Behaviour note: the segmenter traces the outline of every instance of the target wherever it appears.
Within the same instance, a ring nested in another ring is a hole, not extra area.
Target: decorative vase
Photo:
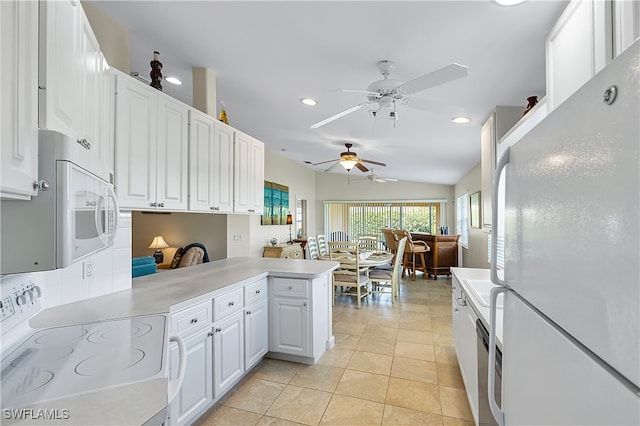
[[[159,52],[155,51],[153,53],[153,60],[149,63],[152,69],[150,73],[151,83],[149,85],[161,91],[163,90],[161,83],[162,77],[163,77],[161,71],[163,67],[162,63],[159,60]]]
[[[276,246],[278,242],[278,241],[275,237],[271,239],[270,242],[272,246]]]
[[[226,124],[229,124],[228,118],[227,117],[226,110],[225,106],[223,102],[221,102],[221,110],[218,118],[219,120],[220,121]]]
[[[537,96],[531,96],[527,98],[528,104],[525,109],[523,113],[523,116],[527,114],[538,102]]]

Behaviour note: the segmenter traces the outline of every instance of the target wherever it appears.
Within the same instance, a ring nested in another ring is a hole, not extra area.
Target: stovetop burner
[[[163,315],[152,315],[47,329],[36,332],[0,361],[2,408],[24,407],[39,402],[149,379],[163,373],[166,319]]]

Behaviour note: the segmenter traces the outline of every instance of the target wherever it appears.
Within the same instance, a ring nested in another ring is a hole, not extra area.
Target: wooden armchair
[[[430,251],[429,245],[422,241],[413,241],[410,232],[403,230],[394,231],[400,240],[402,238],[407,238],[407,241],[405,249],[405,256],[402,275],[403,277],[406,270],[410,270],[412,279],[415,281],[416,275],[416,270],[422,271],[426,280],[428,278],[426,264],[425,254]],[[419,264],[417,261],[417,256],[420,262]]]

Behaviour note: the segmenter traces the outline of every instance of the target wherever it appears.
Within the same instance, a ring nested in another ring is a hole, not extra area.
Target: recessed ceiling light
[[[472,120],[468,117],[462,116],[452,117],[451,121],[458,124],[465,124],[470,122]]]
[[[502,6],[511,6],[519,4],[525,1],[526,0],[495,0],[496,3]]]
[[[313,106],[317,105],[317,101],[311,98],[301,98],[300,101],[302,103],[305,105],[309,106]]]
[[[172,77],[167,77],[166,80],[168,82],[177,85],[182,85],[182,81],[175,77],[170,76]]]

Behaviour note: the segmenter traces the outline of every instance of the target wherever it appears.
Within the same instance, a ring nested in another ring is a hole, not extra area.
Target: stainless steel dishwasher
[[[478,382],[478,419],[479,425],[497,425],[497,424],[491,412],[488,401],[488,360],[489,338],[488,332],[479,318],[476,322],[477,342]],[[495,399],[499,406],[501,406],[501,371],[502,355],[500,350],[496,347],[496,360],[495,395]]]

